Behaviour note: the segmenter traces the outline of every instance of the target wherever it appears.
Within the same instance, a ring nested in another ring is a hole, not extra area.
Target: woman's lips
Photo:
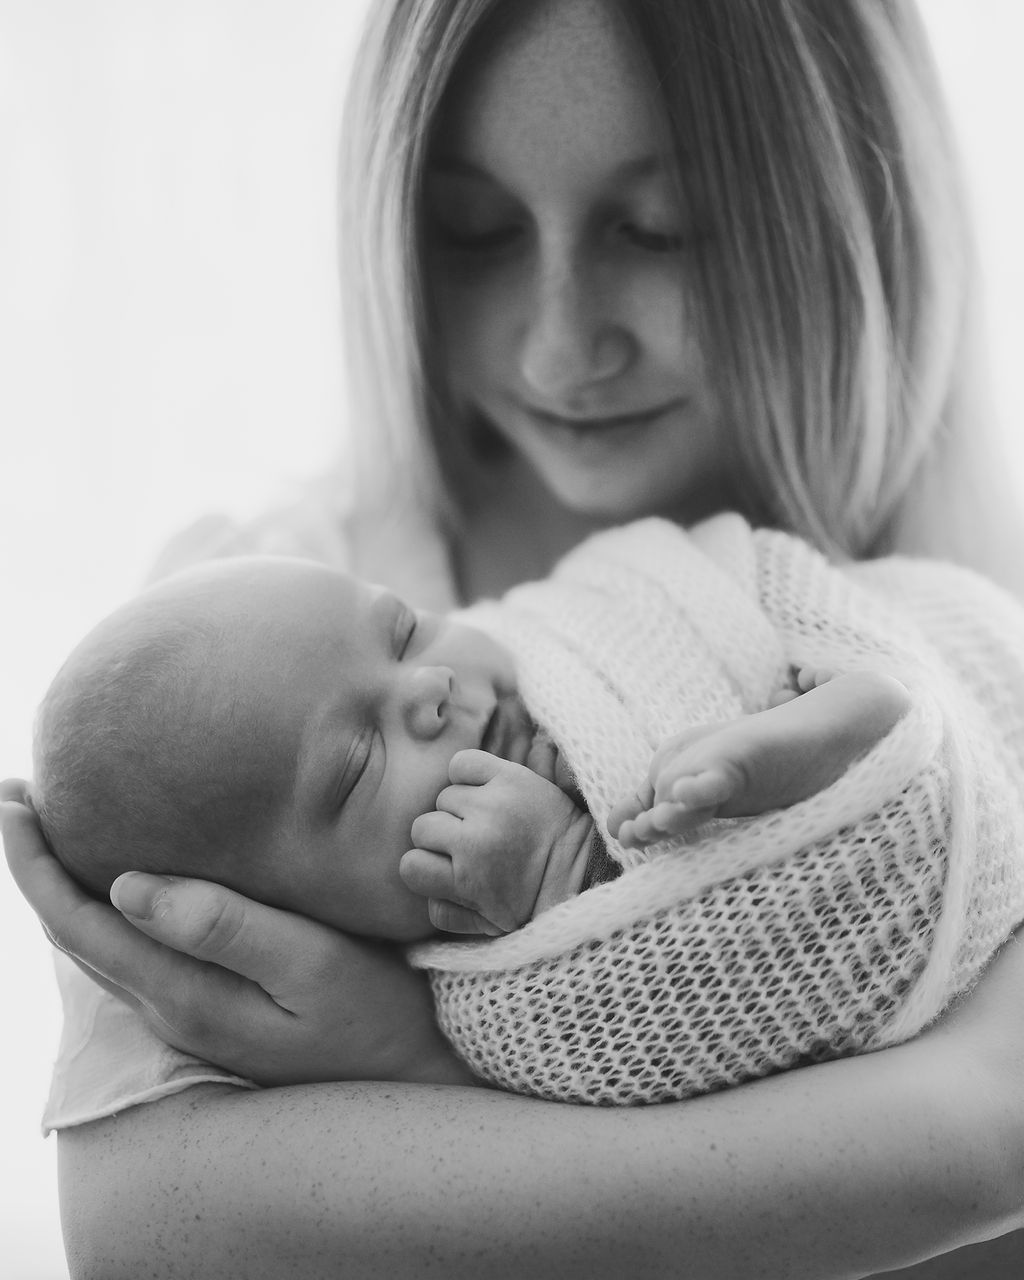
[[[542,426],[553,427],[581,434],[594,433],[646,426],[667,414],[682,407],[685,402],[680,398],[649,409],[640,409],[619,414],[586,416],[565,414],[525,404],[521,407],[527,415]]]

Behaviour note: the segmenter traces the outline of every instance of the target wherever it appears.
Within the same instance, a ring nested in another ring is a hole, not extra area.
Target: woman
[[[378,3],[353,92],[344,248],[363,448],[350,498],[320,501],[219,545],[218,551],[285,545],[340,559],[437,607],[540,574],[589,528],[654,511],[687,523],[726,506],[796,531],[837,555],[861,557],[896,548],[947,554],[1009,579],[1010,502],[985,434],[971,364],[971,266],[936,88],[913,11],[899,3],[553,0],[525,5],[469,0]],[[542,1275],[854,1276],[896,1267],[1024,1225],[1023,1043],[1012,1003],[1022,961],[1011,946],[967,1003],[915,1042],[881,1054],[807,1069],[683,1105],[622,1112],[558,1107],[471,1089],[435,1031],[423,985],[396,960],[388,1002],[404,1034],[391,1041],[359,994],[360,944],[209,885],[132,876],[118,883],[120,915],[82,897],[45,854],[28,810],[10,805],[3,829],[15,874],[58,940],[171,1044],[274,1088],[253,1093],[191,1058],[155,1058],[147,1106],[110,1098],[61,1134],[62,1200],[69,1255],[82,1275]],[[86,1076],[119,1006],[108,1003],[66,1069],[83,1099],[98,1089]],[[971,1275],[1017,1274],[1013,1239],[965,1265]]]

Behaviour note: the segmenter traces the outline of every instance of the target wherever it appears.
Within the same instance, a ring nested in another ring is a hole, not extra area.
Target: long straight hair
[[[694,307],[724,418],[735,434],[736,488],[749,519],[794,531],[837,557],[861,557],[896,549],[932,551],[975,563],[990,554],[980,528],[1001,474],[977,356],[977,274],[951,131],[924,30],[911,0],[606,0],[649,71],[651,91],[666,120],[680,188],[696,203],[710,236],[694,277]],[[470,426],[448,393],[432,334],[424,258],[422,190],[431,133],[451,82],[486,30],[523,14],[525,6],[504,0],[376,0],[350,91],[342,172],[343,282],[364,494],[416,475],[439,520],[457,522],[471,463]]]

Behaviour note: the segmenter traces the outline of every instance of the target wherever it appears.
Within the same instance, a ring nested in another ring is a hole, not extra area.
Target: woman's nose
[[[626,370],[634,355],[637,340],[616,313],[615,300],[583,265],[568,257],[544,267],[536,283],[521,342],[520,365],[525,384],[537,394],[543,408],[570,410],[573,393],[585,391],[589,385],[612,379]]]
[[[443,666],[421,666],[410,672],[403,693],[404,701],[403,712],[407,728],[414,738],[425,740],[430,740],[438,736],[448,724],[451,712],[451,700],[455,685],[455,676],[451,668]]]

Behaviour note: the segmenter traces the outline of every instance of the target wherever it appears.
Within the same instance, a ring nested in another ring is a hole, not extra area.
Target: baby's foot
[[[869,671],[832,678],[828,672],[805,670],[797,674],[797,687],[807,692],[741,719],[685,732],[665,742],[653,758],[647,784],[637,795],[616,805],[609,818],[609,830],[627,847],[643,846],[672,835],[683,835],[714,817],[750,816],[795,804],[835,782],[858,757],[877,743],[895,724],[909,707],[909,693],[899,681]]]
[[[779,706],[794,700],[811,689],[827,683],[834,678],[835,673],[829,669],[805,667],[792,667],[791,671],[792,675],[792,685],[786,685],[775,691],[768,699],[769,708]]]

